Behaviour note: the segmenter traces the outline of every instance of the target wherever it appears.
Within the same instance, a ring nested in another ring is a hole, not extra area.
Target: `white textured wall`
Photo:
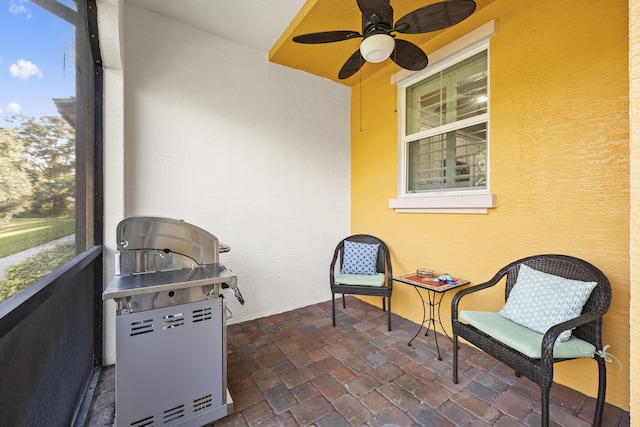
[[[335,245],[350,230],[350,93],[348,88],[330,81],[267,62],[267,54],[125,4],[123,49],[124,53],[124,215],[157,215],[183,219],[210,231],[233,250],[220,258],[237,276],[246,303],[243,307],[229,294],[232,323],[286,311],[329,299],[328,268]],[[105,229],[107,249],[106,263],[111,262],[115,229]],[[109,337],[105,343],[105,364],[113,363],[113,344]],[[113,308],[107,308],[105,329],[107,338],[113,325]],[[104,199],[110,199],[108,181]],[[105,218],[105,222],[113,224],[115,218]]]
[[[104,164],[104,231],[104,269],[103,276],[106,286],[113,278],[115,269],[114,258],[116,239],[114,230],[124,215],[124,125],[125,118],[124,101],[123,48],[122,44],[124,25],[122,21],[124,0],[99,0],[97,4],[101,54],[103,60],[104,122],[104,142],[103,146]],[[112,299],[104,303],[104,319],[105,325],[103,337],[104,362],[107,365],[115,363],[115,333],[114,322],[116,305]]]

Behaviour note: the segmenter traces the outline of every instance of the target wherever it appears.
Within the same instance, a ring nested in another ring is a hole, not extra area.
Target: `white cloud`
[[[19,104],[15,103],[9,103],[6,108],[7,112],[13,113],[17,113],[21,111],[22,109],[22,108]]]
[[[36,64],[34,64],[30,61],[22,59],[18,59],[17,64],[12,64],[9,68],[11,75],[20,79],[27,79],[35,75],[42,79],[43,74]]]
[[[27,3],[26,0],[11,0],[10,2],[9,9],[12,14],[17,15],[22,14],[26,14],[29,19],[31,16],[30,10],[26,8],[25,3]]]

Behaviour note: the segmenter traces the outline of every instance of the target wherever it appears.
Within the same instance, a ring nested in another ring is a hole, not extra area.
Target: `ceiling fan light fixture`
[[[363,58],[368,62],[375,63],[381,62],[389,58],[395,47],[395,41],[393,37],[387,34],[374,34],[364,39],[359,47]]]

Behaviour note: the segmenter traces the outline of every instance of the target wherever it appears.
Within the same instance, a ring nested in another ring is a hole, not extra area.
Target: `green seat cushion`
[[[497,340],[510,347],[531,358],[541,358],[541,349],[543,334],[540,333],[507,319],[495,312],[491,312],[463,310],[460,313],[460,318],[477,329],[491,336]],[[556,341],[553,352],[553,358],[579,358],[581,357],[592,358],[596,350],[592,344],[572,336],[566,341]]]
[[[385,273],[378,273],[374,275],[364,274],[342,274],[336,275],[334,279],[336,284],[351,285],[373,286],[378,287],[383,287],[385,280]]]

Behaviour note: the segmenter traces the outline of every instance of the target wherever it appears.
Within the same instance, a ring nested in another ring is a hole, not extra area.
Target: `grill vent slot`
[[[184,325],[184,313],[176,313],[172,314],[163,316],[163,329],[169,329],[178,327]]]
[[[184,405],[181,405],[174,408],[169,409],[164,411],[164,424],[166,424],[177,419],[181,418],[185,416],[185,412]]]
[[[197,412],[206,408],[212,406],[212,395],[210,394],[194,400],[193,403],[193,412]]]
[[[133,422],[129,426],[136,427],[144,427],[153,426],[154,420],[154,416],[150,416]]]
[[[211,306],[206,308],[195,310],[193,312],[193,321],[194,323],[199,322],[206,320],[210,320],[212,317],[212,310]]]
[[[153,322],[151,318],[146,320],[132,322],[131,325],[130,336],[134,336],[153,332]]]

